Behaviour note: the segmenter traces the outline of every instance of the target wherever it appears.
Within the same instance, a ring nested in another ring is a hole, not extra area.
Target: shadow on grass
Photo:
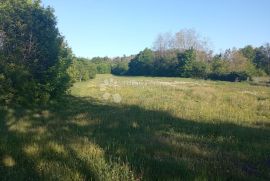
[[[63,102],[43,108],[33,108],[29,110],[25,108],[5,108],[0,111],[0,170],[1,180],[46,180],[51,179],[62,180],[66,178],[89,180],[104,180],[102,175],[113,170],[113,164],[127,164],[137,179],[150,180],[192,180],[196,179],[245,180],[265,180],[270,179],[270,127],[246,127],[230,123],[218,121],[211,123],[205,121],[185,120],[174,117],[168,113],[160,111],[146,110],[138,106],[106,104],[89,98],[79,98],[70,96]],[[102,168],[107,165],[98,161],[103,158],[109,165],[107,169]],[[99,148],[104,153],[101,158],[98,153]],[[87,152],[87,149],[93,149],[97,151]],[[121,168],[115,170],[121,173]],[[108,178],[113,177],[109,174]],[[95,145],[89,148],[91,144]]]

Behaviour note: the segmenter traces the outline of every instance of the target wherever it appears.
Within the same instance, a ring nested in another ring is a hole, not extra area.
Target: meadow
[[[14,106],[7,107],[0,105],[0,180],[143,180],[270,180],[270,90],[267,84],[261,84],[257,82],[227,82],[177,78],[133,77],[120,77],[109,75],[98,75],[95,79],[85,82],[77,82],[70,90],[70,95],[66,97],[60,102],[52,102],[47,106],[32,108]]]

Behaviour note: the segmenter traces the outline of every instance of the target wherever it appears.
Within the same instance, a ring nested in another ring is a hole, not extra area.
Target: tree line
[[[111,58],[107,57],[95,57],[91,59],[84,58],[80,57],[77,57],[73,56],[70,67],[67,70],[72,82],[77,82],[86,81],[90,79],[95,78],[96,74],[109,74],[122,75],[126,75],[128,68],[128,64],[134,56],[127,56]]]
[[[145,76],[160,76],[187,77],[209,79],[217,80],[238,81],[250,79],[254,76],[262,76],[270,74],[270,47],[269,43],[259,47],[253,47],[249,45],[239,49],[234,48],[232,49],[227,49],[224,53],[214,54],[208,47],[208,43],[203,39],[193,30],[185,29],[177,33],[173,36],[168,34],[159,35],[154,44],[154,49],[149,49],[147,48],[139,53],[139,54],[128,63],[128,69],[125,73],[126,75]]]
[[[253,47],[250,45],[238,49],[234,48],[225,50],[223,53],[215,54],[213,52],[209,47],[207,39],[203,38],[195,31],[191,29],[185,29],[178,32],[173,35],[169,33],[160,34],[154,42],[154,45],[152,49],[146,48],[136,55],[112,58],[104,57],[95,57],[91,59],[86,59],[86,61],[90,62],[96,66],[96,71],[98,74],[111,73],[115,75],[144,76],[156,76],[179,77],[186,77],[207,79],[229,81],[239,81],[250,80],[255,76],[263,76],[270,75],[270,45],[268,43],[259,47]]]
[[[116,75],[147,76],[160,76],[206,78],[217,80],[242,81],[255,76],[270,75],[270,48],[269,43],[259,47],[248,46],[238,49],[229,49],[222,53],[215,55],[209,48],[208,41],[200,36],[193,30],[188,29],[182,30],[174,34],[167,33],[159,35],[155,41],[152,49],[147,48],[136,55],[117,57],[113,58],[103,57],[95,57],[91,59],[76,57],[68,46],[64,38],[59,32],[54,11],[51,7],[43,7],[40,0],[0,0],[0,7],[0,102],[9,103],[15,102],[28,103],[45,103],[49,101],[65,95],[72,83],[78,81],[85,81],[95,77],[96,74],[102,74],[111,73]]]

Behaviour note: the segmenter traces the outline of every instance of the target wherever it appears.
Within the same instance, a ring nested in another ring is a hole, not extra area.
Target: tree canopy
[[[255,76],[270,75],[270,48],[269,44],[259,47],[253,47],[249,45],[243,48],[237,49],[235,48],[226,50],[222,53],[214,55],[207,45],[210,44],[198,35],[194,30],[184,29],[173,35],[169,33],[160,34],[155,41],[153,50],[146,48],[129,61],[128,65],[128,69],[125,74],[131,75],[158,76],[188,77],[221,80],[238,81],[247,80]]]
[[[37,101],[47,101],[51,98],[56,97],[60,94],[64,94],[66,90],[70,85],[66,71],[70,63],[72,55],[71,51],[58,31],[56,19],[52,8],[41,6],[40,1],[36,0],[31,1],[27,0],[4,0],[0,2],[0,56],[0,85],[1,99],[7,102],[15,99],[26,102]]]

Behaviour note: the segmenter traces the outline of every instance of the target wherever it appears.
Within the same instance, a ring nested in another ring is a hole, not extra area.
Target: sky
[[[235,47],[240,48],[249,44],[255,46],[259,46],[270,41],[270,0],[166,0],[64,0],[42,0],[43,4],[54,8],[58,23],[58,27],[62,35],[64,35],[69,45],[76,56],[92,58],[98,56],[107,56],[112,57],[126,55],[137,54],[146,47],[151,48],[158,34],[167,32],[174,33],[183,29],[194,29],[202,36],[210,40],[211,49],[215,52],[225,51],[225,49]]]

